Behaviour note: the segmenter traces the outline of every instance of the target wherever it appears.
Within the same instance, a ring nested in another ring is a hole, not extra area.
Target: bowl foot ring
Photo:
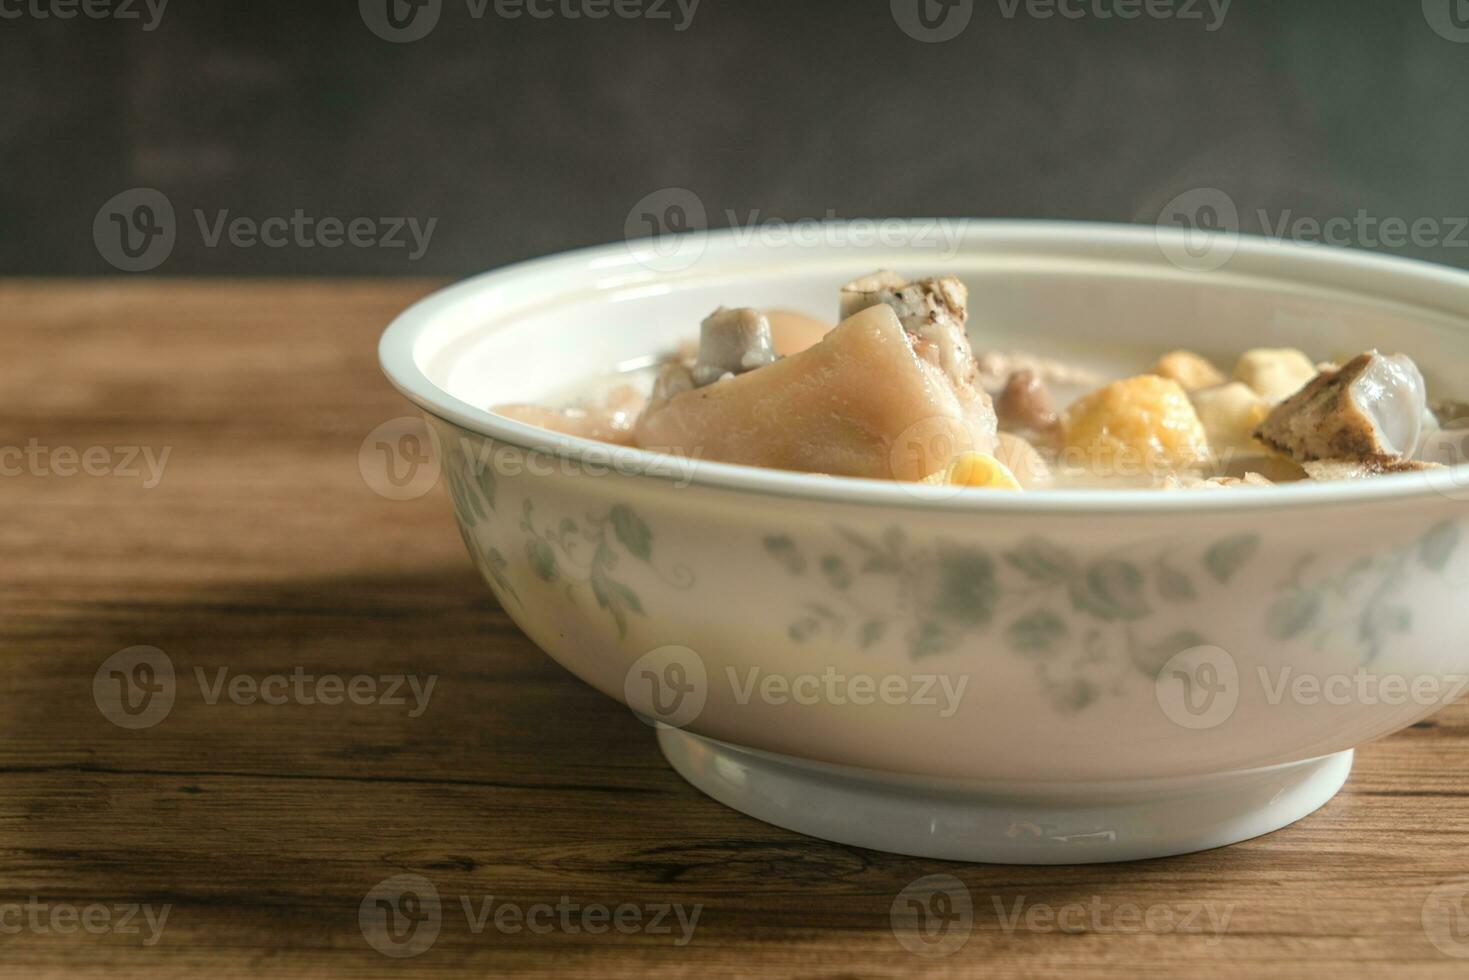
[[[966,784],[918,780],[871,771],[820,764],[738,747],[660,725],[657,738],[667,760],[684,779],[718,802],[767,823],[821,839],[899,854],[958,861],[1012,864],[1076,864],[1134,860],[1189,853],[1239,842],[1278,830],[1312,813],[1337,794],[1350,772],[1353,754],[1350,750],[1311,760],[1264,768],[1202,776],[1081,785],[1006,783]]]

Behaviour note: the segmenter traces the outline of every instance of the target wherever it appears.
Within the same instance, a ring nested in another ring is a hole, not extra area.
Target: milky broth
[[[1023,337],[1006,337],[1011,341],[1025,340],[1023,354],[1059,362],[1069,369],[1089,377],[1085,383],[1048,383],[1048,387],[1057,411],[1063,411],[1074,400],[1111,381],[1147,372],[1155,364],[1161,352],[1138,346],[1056,339],[1034,333]],[[650,394],[660,363],[680,355],[671,351],[623,363],[607,373],[583,379],[549,393],[540,403],[556,409],[596,412],[612,391],[627,386],[646,396]],[[1037,445],[1050,468],[1053,489],[1129,489],[1157,487],[1160,477],[1146,472],[1099,474],[1084,467],[1064,465],[1058,454],[1043,445]],[[1269,456],[1230,454],[1226,458],[1200,472],[1201,477],[1243,477],[1246,472],[1259,472],[1280,483],[1301,478],[1300,469]],[[1008,355],[1023,352],[1019,346],[991,347]],[[982,357],[986,348],[976,343],[976,353]]]

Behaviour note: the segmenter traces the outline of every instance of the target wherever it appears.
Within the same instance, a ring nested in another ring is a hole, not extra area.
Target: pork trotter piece
[[[956,384],[941,367],[918,353],[921,344],[905,331],[893,307],[879,303],[844,321],[813,347],[757,369],[687,391],[671,384],[665,397],[654,397],[635,428],[636,444],[646,449],[678,453],[695,458],[798,471],[915,481],[944,466],[952,455],[965,451],[993,452],[996,446],[996,422],[992,405],[982,391]],[[917,439],[926,451],[909,451]],[[942,444],[942,451],[925,448]]]

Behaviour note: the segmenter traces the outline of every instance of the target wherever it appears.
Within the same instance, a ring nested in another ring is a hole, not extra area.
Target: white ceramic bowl
[[[1469,472],[1464,468],[1349,483],[1190,493],[1068,491],[1004,494],[835,479],[668,458],[553,434],[490,414],[491,403],[541,400],[610,369],[674,347],[717,304],[790,307],[833,318],[838,284],[875,268],[960,275],[969,285],[975,348],[1100,352],[1120,371],[1141,371],[1163,350],[1189,346],[1226,363],[1248,346],[1297,346],[1325,359],[1376,347],[1414,355],[1437,393],[1469,395],[1469,275],[1416,262],[1241,238],[1221,268],[1196,272],[1175,261],[1183,234],[1105,225],[968,222],[954,252],[854,244],[835,233],[824,246],[776,246],[715,233],[680,243],[697,260],[669,273],[654,242],[620,243],[530,262],[468,280],[415,304],[388,329],[380,348],[386,375],[427,416],[466,544],[504,608],[539,646],[582,679],[657,721],[665,754],[690,781],[723,802],[769,821],[831,839],[916,854],[974,860],[1064,863],[1135,858],[1216,846],[1284,826],[1323,804],[1345,780],[1353,746],[1412,724],[1458,693],[1469,665],[1469,542],[1463,542]]]

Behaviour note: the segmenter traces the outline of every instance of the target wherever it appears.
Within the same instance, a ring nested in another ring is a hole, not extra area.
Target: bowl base
[[[1236,772],[1163,779],[1090,783],[966,783],[923,779],[812,762],[734,746],[660,724],[657,737],[666,759],[685,780],[720,803],[770,824],[826,840],[900,854],[957,861],[1031,865],[1097,863],[1163,857],[1224,846],[1278,830],[1314,812],[1336,794],[1350,773],[1353,755],[1350,750],[1306,761]]]

